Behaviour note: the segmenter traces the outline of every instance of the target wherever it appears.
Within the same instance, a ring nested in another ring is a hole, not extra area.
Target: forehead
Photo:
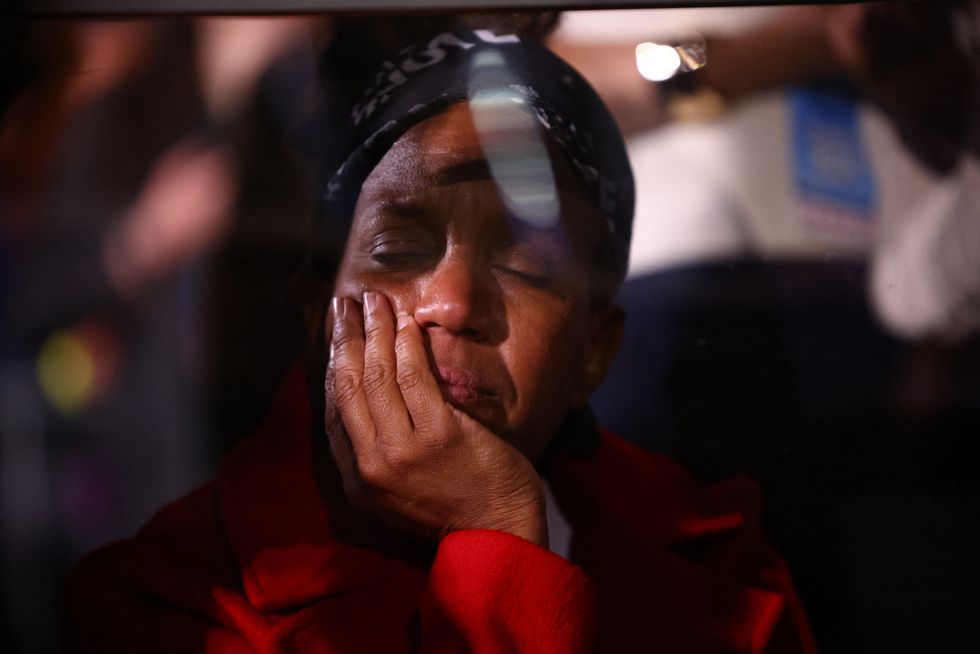
[[[442,172],[467,162],[477,162],[484,159],[482,147],[473,121],[464,104],[457,104],[446,111],[414,126],[398,139],[380,161],[363,185],[361,195],[369,196],[388,188],[396,192],[400,189],[411,191],[410,183],[423,177],[432,182],[444,182]]]
[[[468,103],[460,103],[412,127],[391,147],[365,181],[358,199],[355,216],[390,205],[404,205],[415,199],[450,196],[457,185],[469,182],[492,182],[483,188],[496,188],[496,199],[504,202],[506,211],[534,227],[556,226],[560,217],[566,224],[571,216],[583,215],[594,221],[598,210],[583,183],[554,144],[536,129],[529,129],[527,124],[514,129],[499,121],[487,128],[487,120],[476,121]]]

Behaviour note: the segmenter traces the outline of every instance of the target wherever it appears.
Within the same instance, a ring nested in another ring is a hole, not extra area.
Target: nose
[[[424,282],[415,309],[414,316],[419,325],[425,330],[439,329],[451,334],[475,340],[485,340],[490,337],[493,322],[492,275],[474,260],[461,253],[447,253]]]

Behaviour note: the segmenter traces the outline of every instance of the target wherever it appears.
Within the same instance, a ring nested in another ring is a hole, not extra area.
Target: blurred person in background
[[[976,2],[929,2],[661,12],[583,12],[566,20],[554,44],[573,58],[593,80],[636,129],[629,143],[638,187],[635,241],[623,301],[632,319],[626,326],[622,355],[594,400],[599,419],[642,446],[673,455],[707,480],[742,472],[761,482],[767,498],[766,531],[787,558],[821,647],[828,651],[971,651],[980,645],[980,634],[967,616],[977,611],[973,553],[980,545],[980,525],[974,507],[980,492],[976,471],[962,462],[975,460],[980,413],[980,340],[977,335],[978,203],[978,15]],[[637,41],[703,45],[708,65],[657,85],[635,74]]]
[[[20,42],[21,82],[9,98],[0,127],[0,241],[3,292],[0,403],[2,509],[3,648],[9,651],[53,651],[60,593],[67,567],[83,552],[134,529],[159,505],[202,480],[211,460],[228,445],[227,429],[258,418],[271,391],[254,382],[287,367],[296,350],[265,348],[246,376],[226,365],[271,332],[303,335],[300,305],[283,289],[305,251],[293,234],[303,231],[309,172],[301,158],[284,150],[292,122],[301,120],[291,104],[318,97],[312,41],[323,33],[323,20],[288,18],[275,20],[13,21]],[[263,248],[255,226],[278,221],[277,239]],[[236,269],[264,270],[265,286],[251,285]],[[278,321],[244,320],[248,313],[279,311]],[[275,102],[264,101],[263,86],[276,88]],[[281,194],[295,203],[264,200]],[[234,384],[211,385],[232,377]],[[228,416],[229,396],[236,412]]]
[[[116,288],[106,254],[123,225],[149,225],[169,219],[157,190],[184,191],[183,163],[199,164],[209,179],[222,181],[202,218],[224,221],[233,193],[226,169],[227,156],[187,146],[146,188],[149,202],[130,213],[157,157],[199,120],[187,26],[127,21],[111,23],[26,23],[25,50],[37,73],[13,100],[4,118],[0,148],[0,204],[8,290],[3,299],[2,469],[5,639],[13,651],[54,651],[50,625],[56,622],[58,590],[68,566],[78,554],[144,517],[155,503],[198,479],[204,460],[204,443],[196,429],[196,414],[184,393],[186,376],[177,348],[175,322],[184,319],[173,279],[132,269],[133,277],[161,284],[140,297],[155,313],[132,310],[122,288]],[[145,379],[145,370],[152,371],[154,383],[129,381]],[[159,91],[172,98],[166,105],[158,102]]]
[[[632,264],[635,273],[673,261],[683,263],[686,251],[692,259],[718,258],[753,249],[768,257],[819,255],[828,247],[847,259],[871,252],[870,296],[883,323],[902,338],[944,337],[952,340],[974,333],[980,320],[974,308],[979,290],[970,263],[980,257],[976,193],[980,155],[980,5],[972,1],[806,6],[766,11],[740,29],[708,28],[702,43],[710,64],[654,86],[637,74],[608,74],[610,67],[624,72],[633,69],[633,45],[590,43],[574,37],[588,35],[582,27],[553,43],[609,97],[616,117],[630,133],[637,134],[665,122],[673,105],[690,115],[716,117],[727,106],[740,115],[722,119],[734,128],[761,132],[761,122],[814,121],[812,137],[824,141],[827,152],[808,155],[811,162],[790,159],[777,167],[779,155],[742,155],[749,171],[763,170],[764,177],[739,180],[749,189],[731,189],[725,173],[715,173],[710,163],[695,171],[683,151],[684,141],[665,136],[650,139],[649,206],[641,195],[639,230],[653,244],[649,254],[639,253]],[[695,226],[678,224],[676,230],[702,243],[681,243],[670,253],[670,239],[657,238],[670,230],[654,227],[671,219],[658,204],[661,190],[685,185],[684,175],[718,189],[716,203],[687,206],[679,199],[673,213]],[[794,104],[807,115],[744,109],[755,97],[800,84],[815,84],[817,92],[828,96],[829,103],[814,96]],[[849,118],[833,95],[871,103],[887,120],[875,116]],[[765,186],[793,186],[785,177],[796,167],[795,192],[812,206],[801,210]],[[748,141],[729,144],[751,153],[773,147]],[[832,152],[836,141],[853,139],[854,154]],[[689,30],[676,29],[681,40],[702,38]],[[696,27],[702,13],[689,11],[689,25]],[[746,191],[759,194],[770,204],[743,197]],[[719,147],[720,165],[734,158]],[[653,161],[671,161],[676,173]],[[808,115],[824,112],[825,125]],[[830,175],[845,176],[841,183],[829,179]],[[838,168],[820,173],[819,165]]]

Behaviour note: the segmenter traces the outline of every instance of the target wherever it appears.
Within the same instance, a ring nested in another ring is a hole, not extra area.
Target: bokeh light
[[[66,415],[76,414],[89,406],[112,387],[118,375],[120,346],[117,333],[100,321],[87,320],[71,328],[58,330],[51,334],[40,349],[37,361],[37,375],[42,392],[51,406]]]
[[[655,82],[661,82],[670,79],[680,70],[682,61],[677,49],[671,46],[658,44],[650,42],[645,42],[636,45],[636,63],[638,71],[645,79]]]
[[[63,413],[73,414],[89,403],[94,390],[95,374],[95,363],[92,354],[81,339],[70,330],[59,330],[50,336],[42,347],[38,358],[37,367],[39,381],[45,396],[51,405]]]

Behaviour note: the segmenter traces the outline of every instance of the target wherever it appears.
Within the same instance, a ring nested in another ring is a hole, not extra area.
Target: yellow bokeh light
[[[42,391],[51,405],[62,413],[71,414],[85,407],[94,395],[96,371],[94,358],[86,343],[71,331],[61,330],[51,335],[41,348],[37,363],[37,374]]]

